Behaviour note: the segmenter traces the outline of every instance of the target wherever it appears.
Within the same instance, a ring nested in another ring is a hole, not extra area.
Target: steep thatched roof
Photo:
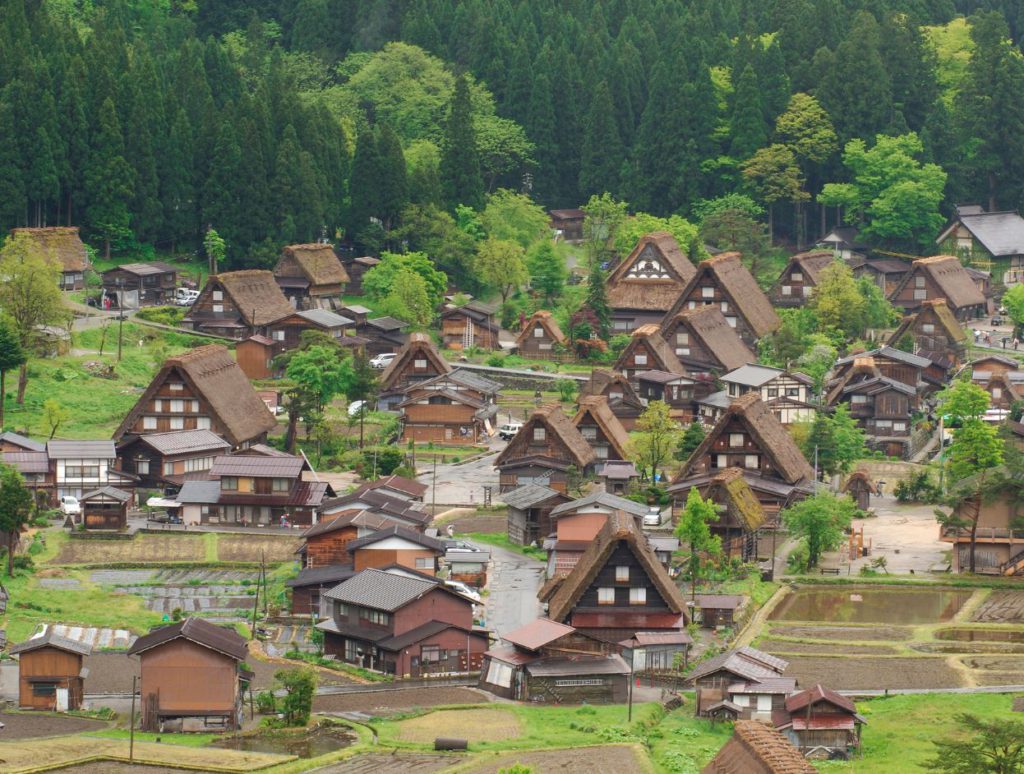
[[[699,288],[705,285],[715,285],[729,300],[730,306],[743,318],[757,337],[765,336],[780,327],[781,323],[768,298],[749,271],[743,264],[739,253],[731,252],[721,254],[700,263],[696,272],[669,312],[671,317],[675,317],[693,298],[700,305]]]
[[[243,270],[210,276],[202,294],[207,294],[219,285],[234,304],[243,320],[248,326],[255,327],[266,325],[293,314],[295,310],[284,295],[271,272],[263,270]],[[199,298],[197,304],[204,300]]]
[[[274,269],[274,276],[304,276],[313,285],[324,285],[343,284],[349,281],[348,275],[334,251],[332,245],[319,243],[291,245],[284,247],[282,258]]]
[[[516,346],[521,347],[532,337],[534,329],[538,326],[543,328],[548,339],[555,343],[566,345],[567,339],[560,327],[549,311],[539,310],[533,314],[524,325],[522,330],[516,339]]]
[[[410,334],[407,342],[383,372],[380,378],[381,392],[394,389],[403,381],[416,359],[425,359],[434,376],[449,373],[452,369],[446,360],[442,357],[428,334],[419,332],[415,332]]]
[[[953,342],[962,342],[966,340],[966,333],[944,299],[925,300],[915,313],[905,316],[900,325],[889,339],[888,344],[894,348],[908,331],[912,333],[919,323],[930,322],[936,326],[936,333],[943,333]]]
[[[595,453],[578,429],[563,412],[559,404],[555,403],[542,406],[533,411],[517,434],[495,460],[494,466],[499,468],[516,462],[521,459],[534,456],[549,457],[548,451],[559,445],[563,446],[570,459],[561,460],[567,465],[575,465],[581,470],[595,461],[596,457]],[[542,426],[546,429],[543,452],[539,452],[532,450],[534,427]]]
[[[572,570],[550,598],[548,612],[549,618],[559,622],[564,622],[605,565],[620,542],[625,543],[663,599],[668,608],[674,613],[685,613],[686,605],[681,593],[659,561],[633,516],[620,511],[612,513]]]
[[[43,228],[16,228],[11,231],[12,235],[28,236],[37,253],[45,257],[54,257],[61,263],[63,272],[84,272],[89,265],[87,250],[79,235],[79,227],[47,227]]]
[[[628,459],[627,448],[629,438],[628,434],[618,418],[611,412],[606,395],[581,397],[579,401],[579,409],[571,423],[578,428],[583,424],[596,424],[608,440],[617,456],[622,459]]]
[[[670,346],[662,336],[658,325],[643,325],[635,330],[628,345],[624,348],[614,366],[616,370],[623,370],[630,361],[635,350],[645,348],[656,361],[646,365],[643,370],[655,369],[678,375],[686,375],[686,370]]]
[[[784,277],[788,276],[789,270],[798,267],[810,284],[815,285],[819,282],[822,271],[831,265],[840,263],[832,250],[813,250],[793,255],[780,276]]]
[[[643,409],[643,405],[636,394],[635,390],[625,375],[613,370],[596,368],[592,371],[590,379],[580,387],[579,394],[580,398],[592,395],[603,395],[610,398],[610,393],[614,392],[622,394],[621,402]]]
[[[738,468],[727,468],[713,477],[708,488],[708,497],[718,504],[725,506],[727,512],[735,522],[749,531],[754,531],[763,525],[766,520],[763,508],[744,478],[742,470]]]
[[[738,418],[758,447],[760,452],[768,457],[780,478],[790,484],[812,480],[814,472],[790,435],[756,392],[750,392],[734,400],[724,414],[682,467],[674,483],[682,480],[689,476],[695,464],[715,449],[719,438],[726,430],[734,418]]]
[[[733,736],[704,768],[701,774],[813,774],[817,771],[783,733],[769,725],[755,720],[736,720]]]
[[[249,381],[229,351],[222,345],[210,344],[168,359],[113,435],[115,441],[120,440],[135,424],[160,389],[174,373],[184,380],[201,402],[206,404],[215,416],[215,427],[218,420],[223,425],[225,438],[234,446],[263,435],[276,427],[276,419],[252,387]]]
[[[943,256],[939,255],[915,260],[911,269],[892,292],[891,298],[898,298],[902,291],[913,278],[923,275],[929,276],[952,307],[959,308],[986,304],[984,294],[977,286],[966,269],[955,256]]]
[[[715,360],[718,367],[725,371],[729,371],[746,364],[756,362],[756,356],[737,334],[735,330],[728,322],[718,306],[708,304],[699,306],[693,309],[684,309],[672,318],[666,317],[660,330],[671,348],[674,334],[682,327],[706,349]]]
[[[608,302],[611,309],[636,309],[662,311],[669,309],[696,270],[681,249],[673,236],[667,232],[655,232],[643,236],[628,256],[615,267],[607,281]]]

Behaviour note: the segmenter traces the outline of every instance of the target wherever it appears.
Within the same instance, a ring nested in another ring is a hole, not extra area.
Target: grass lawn
[[[182,733],[167,733],[161,734],[144,732],[136,730],[134,735],[136,742],[154,742],[158,740],[162,743],[195,748],[203,747],[222,737],[222,734]],[[127,740],[131,737],[129,730],[118,728],[87,732],[82,736],[118,740]]]
[[[467,533],[459,537],[474,541],[492,545],[507,549],[539,561],[546,561],[547,555],[544,550],[528,546],[520,546],[509,541],[507,534],[501,533]]]

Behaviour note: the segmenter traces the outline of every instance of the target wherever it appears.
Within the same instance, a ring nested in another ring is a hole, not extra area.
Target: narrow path
[[[760,633],[770,613],[792,590],[790,586],[783,584],[752,617],[736,638],[732,647],[736,648],[749,645]]]

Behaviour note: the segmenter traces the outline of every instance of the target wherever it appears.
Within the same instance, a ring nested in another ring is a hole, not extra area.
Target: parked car
[[[77,516],[81,514],[81,507],[77,497],[66,495],[59,498],[59,507],[62,514],[66,515]]]
[[[662,523],[662,513],[660,507],[656,506],[650,506],[647,513],[643,517],[643,526],[648,527],[659,527]]]
[[[501,425],[498,429],[498,434],[501,439],[508,441],[512,439],[519,431],[522,427],[522,423],[516,422],[512,422]]]
[[[182,306],[191,306],[199,296],[199,291],[183,287],[180,287],[175,290],[174,301],[175,305]]]
[[[446,580],[445,583],[448,587],[460,594],[472,600],[477,604],[481,604],[482,600],[481,595],[475,590],[470,587],[466,584],[460,581]]]
[[[180,515],[172,514],[165,512],[160,512],[150,517],[148,520],[156,523],[181,525],[183,521]]]
[[[992,317],[991,321],[991,325],[996,326],[1001,326],[1003,323],[1003,318],[997,315],[997,316]]]
[[[397,354],[398,353],[383,353],[376,356],[369,361],[371,367],[377,369],[385,369],[393,361]]]

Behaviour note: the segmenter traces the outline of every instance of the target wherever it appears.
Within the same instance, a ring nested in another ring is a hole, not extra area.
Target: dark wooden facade
[[[821,273],[831,265],[840,263],[835,259],[833,250],[818,250],[799,254],[792,257],[767,295],[775,307],[798,307],[808,303],[817,284]]]
[[[516,340],[516,353],[523,357],[545,359],[555,356],[568,345],[568,340],[549,311],[541,310],[534,313],[526,322]]]
[[[115,308],[135,309],[140,307],[169,304],[173,302],[178,280],[178,270],[173,266],[161,262],[124,264],[102,272],[102,282],[104,295],[111,300],[111,305]]]
[[[944,299],[953,315],[960,321],[966,321],[984,314],[987,307],[985,295],[956,256],[934,256],[916,260],[908,273],[894,290],[890,298],[892,304],[909,312],[917,311],[926,300]]]
[[[84,695],[84,680],[82,676],[84,653],[70,650],[59,644],[31,647],[30,642],[21,644],[32,648],[20,651],[18,646],[12,649],[19,657],[19,706],[24,709],[53,711],[59,708],[63,711],[81,709]],[[66,706],[60,706],[57,701],[64,702],[66,695]]]
[[[285,295],[296,309],[335,309],[341,305],[341,301],[349,276],[330,244],[320,243],[286,245],[274,270],[275,279]]]
[[[473,300],[460,307],[450,307],[441,313],[441,325],[442,343],[445,348],[459,351],[475,348],[487,350],[494,350],[499,348],[498,336],[500,328],[496,315],[497,308]]]
[[[552,404],[536,410],[496,459],[495,464],[499,471],[499,486],[502,493],[526,484],[539,484],[563,493],[567,491],[570,469],[574,468],[582,475],[590,474],[596,458],[594,451],[557,404]]]
[[[82,511],[82,520],[86,529],[120,530],[127,528],[127,511],[133,496],[130,492],[126,492],[112,487],[106,487],[86,493],[79,499]]]
[[[283,345],[266,336],[257,334],[249,337],[236,345],[235,352],[238,364],[247,377],[252,380],[262,380],[269,379],[275,376],[275,370],[273,364],[274,357],[283,351]]]
[[[544,486],[529,485],[508,491],[502,498],[508,506],[508,516],[507,533],[510,541],[517,545],[531,545],[542,539],[551,533],[552,527],[551,511],[558,506],[572,500],[567,494]]]

